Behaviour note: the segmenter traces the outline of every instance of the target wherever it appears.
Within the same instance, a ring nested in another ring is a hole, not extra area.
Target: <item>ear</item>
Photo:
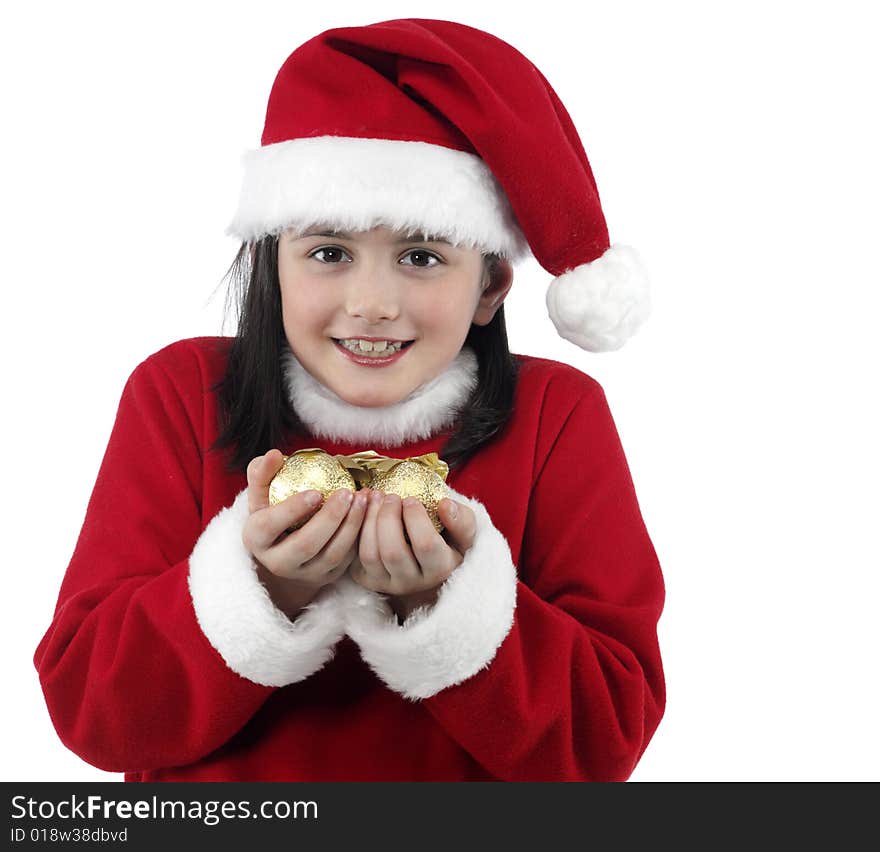
[[[508,294],[513,282],[513,266],[508,260],[502,259],[496,263],[482,292],[474,314],[473,323],[477,325],[484,326],[490,322]]]

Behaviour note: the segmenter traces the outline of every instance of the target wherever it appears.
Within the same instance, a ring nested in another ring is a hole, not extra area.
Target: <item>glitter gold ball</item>
[[[341,488],[346,488],[354,492],[356,488],[355,481],[351,475],[335,458],[320,450],[298,451],[285,457],[282,467],[271,481],[269,489],[269,504],[275,505],[295,493],[314,489],[320,492],[325,500],[335,491]]]
[[[417,462],[404,460],[385,473],[375,472],[369,485],[371,489],[399,495],[402,499],[406,497],[416,497],[424,505],[428,515],[438,532],[442,532],[443,526],[438,517],[438,506],[440,501],[449,495],[449,489],[442,477],[424,465]]]

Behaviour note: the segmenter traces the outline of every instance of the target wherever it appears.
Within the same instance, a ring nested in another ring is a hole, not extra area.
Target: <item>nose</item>
[[[400,301],[396,285],[391,281],[391,277],[378,268],[369,268],[365,265],[349,280],[346,295],[346,311],[350,316],[360,318],[371,324],[398,319],[400,313]]]

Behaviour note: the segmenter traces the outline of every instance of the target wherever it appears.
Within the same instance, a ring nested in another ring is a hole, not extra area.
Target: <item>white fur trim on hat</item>
[[[364,231],[380,225],[395,229],[442,237],[457,245],[476,248],[515,260],[528,255],[528,247],[502,188],[480,156],[420,141],[322,136],[274,143],[246,153],[241,159],[244,172],[238,210],[226,232],[248,242],[290,227],[296,230],[324,223],[338,230]]]
[[[279,687],[303,680],[324,666],[333,657],[335,644],[345,634],[336,589],[326,588],[292,621],[273,604],[266,589],[258,579],[253,560],[242,541],[242,530],[248,514],[247,493],[243,490],[230,508],[221,510],[210,522],[196,543],[190,559],[189,587],[198,623],[207,639],[234,672],[258,684]]]
[[[478,364],[476,354],[468,347],[464,347],[445,371],[398,403],[386,406],[372,407],[356,406],[346,402],[312,376],[302,365],[288,347],[282,356],[282,368],[290,401],[300,419],[314,437],[391,447],[428,437],[452,424],[476,387]]]
[[[650,314],[650,304],[648,279],[638,254],[629,246],[617,245],[611,247],[598,259],[566,272],[551,282],[546,297],[548,312],[560,336],[588,351],[596,352],[618,350],[638,329]]]
[[[452,498],[469,506],[475,512],[477,531],[473,545],[441,588],[437,601],[432,607],[416,609],[401,626],[384,596],[364,589],[348,577],[338,582],[348,635],[359,645],[362,657],[381,679],[393,690],[412,700],[428,698],[446,688],[464,681],[488,666],[512,628],[516,603],[517,576],[507,541],[495,527],[482,503],[452,491]]]

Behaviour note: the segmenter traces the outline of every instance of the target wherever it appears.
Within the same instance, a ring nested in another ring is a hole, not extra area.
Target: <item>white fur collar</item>
[[[477,357],[470,348],[465,347],[444,372],[400,402],[386,407],[360,407],[346,402],[308,373],[288,347],[282,356],[282,368],[287,392],[296,413],[314,437],[340,442],[362,442],[369,445],[393,447],[429,437],[452,423],[477,384]]]

